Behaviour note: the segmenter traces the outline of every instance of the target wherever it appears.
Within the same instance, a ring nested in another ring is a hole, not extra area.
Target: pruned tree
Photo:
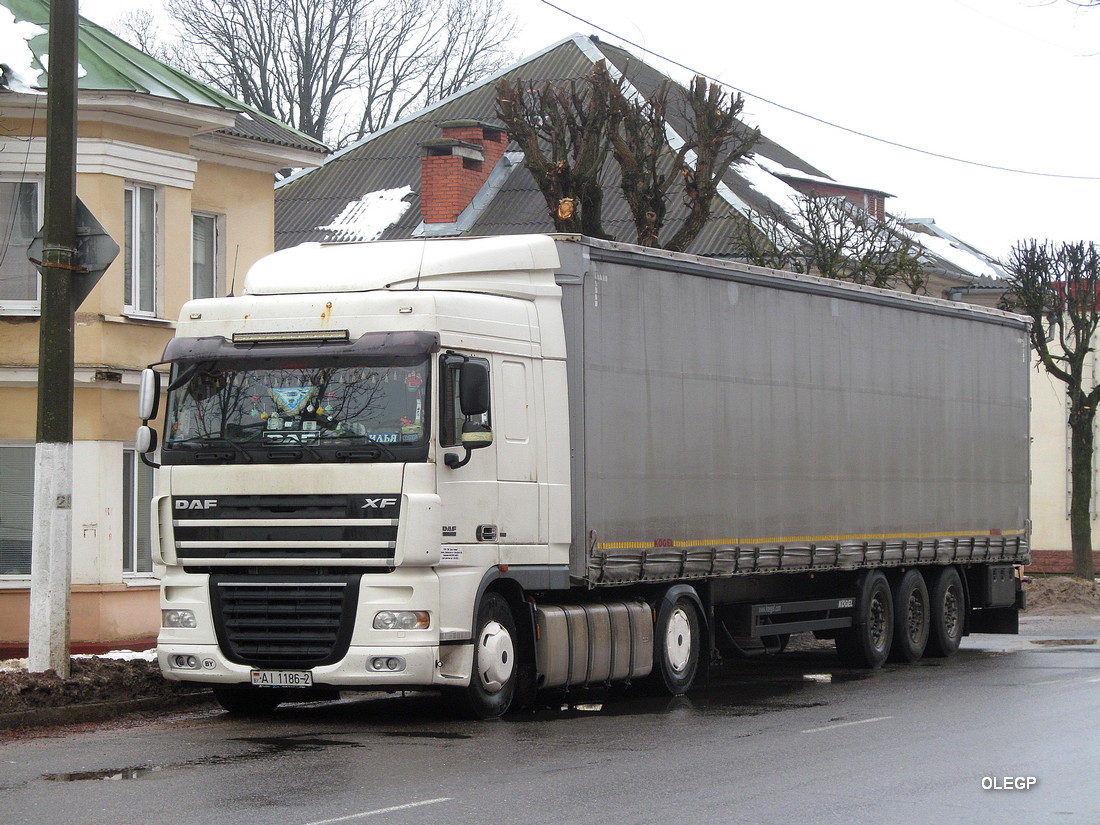
[[[922,249],[898,218],[888,215],[880,219],[841,198],[804,195],[795,199],[791,213],[756,213],[738,222],[732,241],[736,256],[751,264],[809,274],[871,286],[920,294],[927,288],[928,274]]]
[[[609,150],[609,110],[604,87],[596,78],[607,69],[600,60],[593,74],[580,83],[572,79],[568,84],[547,84],[538,90],[525,83],[502,78],[496,85],[498,115],[524,154],[526,165],[543,195],[557,231],[583,234],[593,237],[608,238],[602,226],[603,189],[600,178]]]
[[[1052,376],[1065,384],[1067,397],[1067,416],[1070,433],[1070,529],[1074,576],[1091,581],[1094,575],[1090,505],[1093,491],[1093,459],[1097,405],[1100,401],[1100,384],[1090,365],[1100,318],[1100,253],[1094,245],[1083,241],[1058,245],[1031,240],[1017,243],[1006,266],[1010,276],[1010,286],[1003,301],[1004,307],[1031,317],[1030,342],[1042,367]]]
[[[525,160],[546,200],[548,209],[558,231],[579,231],[597,237],[609,237],[602,225],[603,176],[609,151],[619,166],[622,192],[634,219],[637,244],[681,251],[687,248],[708,221],[722,175],[753,146],[760,134],[736,120],[743,106],[740,96],[732,97],[698,76],[687,89],[666,82],[645,98],[633,90],[622,75],[614,78],[602,59],[583,83],[548,83],[539,88],[506,80],[498,81],[498,114],[524,152]],[[661,235],[673,191],[682,191],[687,214],[672,238],[662,244]],[[668,114],[675,105],[680,118],[680,133],[670,126]]]
[[[313,137],[339,147],[387,125],[407,112],[423,107],[497,70],[508,61],[507,44],[516,36],[516,23],[501,0],[165,0],[165,8],[179,26],[173,40],[161,41],[139,19],[123,20],[118,27],[143,49],[170,64]]]
[[[668,118],[670,84],[666,81],[647,98],[632,97],[625,93],[623,81],[613,82],[605,72],[598,78],[605,86],[612,113],[610,134],[613,151],[621,172],[622,192],[631,210],[637,233],[637,242],[644,246],[661,246],[660,235],[665,223],[670,189],[675,181],[681,184],[688,214],[672,238],[662,245],[666,249],[683,251],[700,232],[707,220],[722,177],[732,164],[746,155],[760,136],[758,131],[743,126],[737,119],[743,107],[742,97],[729,97],[716,83],[707,84],[703,76],[694,77],[687,91],[680,89],[681,119],[689,125],[685,137],[675,136],[671,145]]]

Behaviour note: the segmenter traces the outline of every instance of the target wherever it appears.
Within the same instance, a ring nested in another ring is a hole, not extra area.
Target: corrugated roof
[[[238,113],[234,125],[219,132],[237,137],[313,152],[324,152],[328,150],[322,143],[231,97],[177,70],[158,61],[89,20],[81,18],[79,30],[79,70],[78,86],[81,91],[129,92],[202,107],[208,107]],[[50,13],[49,0],[0,0],[0,5],[9,9],[17,21],[27,21],[48,30]],[[45,90],[48,80],[44,57],[48,52],[48,34],[40,34],[26,41],[34,56],[33,68],[39,71],[38,77],[30,81],[33,87]]]
[[[421,142],[440,137],[440,123],[455,119],[472,119],[497,123],[495,80],[503,76],[536,88],[550,81],[579,80],[589,75],[595,61],[602,58],[623,74],[641,94],[648,95],[669,78],[626,51],[593,38],[575,35],[489,78],[376,133],[330,157],[325,164],[281,183],[276,190],[276,248],[284,248],[304,242],[335,240],[332,231],[323,229],[350,204],[371,193],[408,186],[412,191],[410,208],[380,236],[384,239],[408,238],[420,225]],[[787,193],[798,194],[752,159],[729,170],[723,180],[728,188],[726,200],[715,199],[712,219],[686,251],[700,255],[732,258],[733,227],[746,207],[763,214],[788,212],[792,204],[777,202]],[[473,236],[554,231],[544,198],[529,172],[520,164],[513,166],[491,200],[462,232]],[[616,240],[633,242],[636,237],[629,209],[619,190],[618,165],[609,159],[604,178],[603,226]],[[819,179],[832,180],[826,174],[763,135],[754,148],[754,155],[770,160],[773,166]],[[668,206],[663,238],[670,238],[688,211],[674,196]],[[682,135],[688,128],[676,110],[670,110],[669,124]],[[964,271],[945,261],[944,273]]]

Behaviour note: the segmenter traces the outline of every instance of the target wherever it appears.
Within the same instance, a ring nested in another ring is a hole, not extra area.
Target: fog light
[[[406,660],[402,657],[372,657],[369,662],[369,669],[376,672],[400,672],[405,670],[406,666]]]
[[[170,656],[169,663],[172,669],[185,670],[195,670],[199,669],[199,662],[196,656],[184,654],[178,654]]]
[[[374,629],[397,629],[401,630],[422,629],[428,628],[430,623],[429,613],[425,611],[383,611],[376,614],[373,624]]]
[[[170,628],[197,628],[197,621],[194,612],[190,610],[162,610],[162,626]]]

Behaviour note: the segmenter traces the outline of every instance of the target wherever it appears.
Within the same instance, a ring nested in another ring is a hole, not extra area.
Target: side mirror
[[[142,370],[139,384],[138,407],[138,415],[144,421],[155,419],[158,413],[160,390],[160,373],[150,368]]]
[[[139,454],[146,455],[154,452],[157,447],[157,432],[153,428],[146,425],[141,425],[137,430],[135,437],[135,449]]]
[[[463,416],[474,417],[482,415],[488,412],[490,404],[489,383],[489,375],[487,365],[479,361],[467,360],[461,365],[459,378],[460,396],[459,401]]]
[[[491,430],[483,424],[467,420],[463,425],[461,437],[461,444],[465,450],[465,455],[460,459],[456,453],[447,453],[444,457],[444,462],[450,469],[457,469],[466,465],[469,461],[473,450],[490,446],[494,442]]]

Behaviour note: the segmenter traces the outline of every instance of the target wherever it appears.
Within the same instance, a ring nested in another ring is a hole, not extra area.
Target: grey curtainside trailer
[[[574,523],[570,575],[592,586],[648,581],[875,566],[1028,561],[1029,418],[1027,325],[1022,317],[986,308],[745,266],[586,241],[561,243],[563,304],[569,353]]]

